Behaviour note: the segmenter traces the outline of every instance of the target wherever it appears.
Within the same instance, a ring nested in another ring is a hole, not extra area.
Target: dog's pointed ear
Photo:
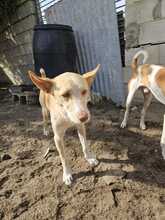
[[[28,71],[29,76],[32,81],[37,87],[45,92],[50,93],[52,93],[52,89],[54,85],[54,84],[51,79],[46,78],[42,78],[38,76],[34,73],[32,71]]]
[[[84,74],[83,73],[83,77],[87,82],[89,86],[89,88],[92,84],[96,76],[96,74],[100,67],[100,64],[98,64],[96,68],[93,70]]]

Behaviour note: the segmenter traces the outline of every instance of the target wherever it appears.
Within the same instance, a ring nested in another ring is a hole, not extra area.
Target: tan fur
[[[138,71],[137,73],[138,63],[137,65],[138,59],[136,58],[132,60],[131,67],[131,77],[128,82],[128,91],[130,91],[130,87],[131,81],[137,77]]]
[[[50,113],[51,122],[54,134],[54,140],[61,159],[62,164],[63,168],[63,180],[67,185],[71,184],[72,180],[72,175],[68,164],[67,157],[65,156],[63,139],[66,129],[70,127],[75,126],[77,129],[80,141],[83,149],[84,155],[87,161],[92,165],[97,165],[98,162],[94,155],[89,148],[86,139],[85,123],[90,120],[90,113],[88,109],[87,104],[90,94],[90,87],[95,78],[100,65],[98,65],[95,69],[83,75],[67,72],[60,75],[52,79],[46,78],[45,70],[41,69],[40,72],[42,77],[37,76],[36,74],[31,71],[28,72],[30,77],[33,82],[40,90],[40,96],[39,98],[42,109],[44,130],[44,134],[48,136],[48,117]],[[48,149],[45,156],[46,156],[49,151]]]
[[[131,64],[131,68],[132,72],[131,79],[134,78],[136,78],[137,74],[137,65],[138,59],[136,58],[134,59],[133,60]]]
[[[132,69],[132,75],[130,80],[128,84],[128,90],[129,90],[126,102],[126,110],[124,116],[124,118],[121,124],[121,128],[125,128],[127,124],[130,109],[131,103],[135,94],[136,91],[140,88],[143,93],[144,97],[144,104],[141,113],[140,124],[140,128],[145,131],[146,127],[145,120],[146,112],[151,102],[153,96],[154,94],[155,98],[163,104],[165,104],[165,67],[159,65],[149,64],[144,64],[146,61],[148,57],[148,55],[146,51],[142,50],[143,51],[139,51],[134,55],[131,67]],[[162,155],[165,160],[165,116],[164,118],[164,122],[162,135],[161,140]],[[137,67],[138,59],[140,55],[144,55],[143,64],[144,65],[138,66]]]
[[[142,79],[141,80],[141,84],[144,86],[148,86],[149,84],[149,80],[148,76],[151,74],[152,70],[152,69],[149,64],[145,64],[141,66],[141,75]]]
[[[148,76],[151,74],[152,70],[152,67],[151,69],[150,64],[143,64],[145,65],[141,65],[141,72],[140,70],[141,78],[141,82],[142,86],[146,87],[147,86],[149,85],[149,80]],[[138,74],[137,65],[137,60],[135,63],[134,61],[131,67],[132,71],[132,72],[130,80],[128,82],[128,91],[130,91],[130,85],[132,80],[137,78]]]
[[[160,69],[156,75],[156,78],[155,79],[159,87],[162,91],[165,96],[165,68],[161,68],[163,69]]]

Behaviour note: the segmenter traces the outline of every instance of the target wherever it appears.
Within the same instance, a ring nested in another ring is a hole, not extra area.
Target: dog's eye
[[[84,97],[85,94],[86,96],[87,90],[83,90],[81,93]]]
[[[62,95],[63,97],[68,99],[69,97],[70,99],[71,94],[68,92],[67,92]]]

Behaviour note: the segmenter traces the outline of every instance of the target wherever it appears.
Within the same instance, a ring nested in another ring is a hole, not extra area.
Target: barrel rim
[[[64,30],[73,31],[72,27],[68,25],[58,24],[38,24],[36,25],[35,25],[33,29],[34,31],[37,30],[46,30],[50,29],[59,30]]]

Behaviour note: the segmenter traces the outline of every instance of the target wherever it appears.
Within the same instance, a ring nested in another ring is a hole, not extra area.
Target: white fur
[[[149,79],[150,85],[148,87],[151,91],[157,100],[161,102],[163,104],[165,104],[165,97],[161,90],[157,84],[155,80],[156,75],[158,72],[162,67],[162,66],[155,65],[151,65],[152,71],[152,72],[149,77]]]
[[[127,124],[129,113],[131,103],[133,98],[136,91],[139,87],[140,86],[139,79],[137,78],[135,79],[133,79],[130,83],[130,92],[128,94],[126,102],[126,109],[123,121],[121,124],[121,128],[125,128]]]
[[[150,104],[152,99],[152,93],[155,97],[155,98],[163,104],[165,104],[165,97],[163,93],[157,84],[155,79],[157,74],[161,68],[164,68],[162,66],[156,65],[151,65],[152,71],[149,75],[148,80],[149,78],[149,83],[147,86],[147,88],[143,88],[144,96],[144,105],[141,114],[140,124],[140,128],[143,130],[146,129],[145,120],[146,111]],[[136,91],[139,87],[144,86],[141,82],[142,77],[141,70],[142,66],[139,66],[137,69],[137,77],[130,82],[130,89],[127,98],[126,105],[126,109],[123,121],[121,124],[121,128],[122,128],[126,127],[128,119],[129,111],[130,106],[134,95]],[[161,141],[162,155],[165,160],[165,114],[164,116],[164,121],[162,134]],[[144,57],[143,62],[143,64],[144,64],[148,58],[148,54],[147,52],[143,50],[136,53],[133,59],[138,58],[142,53]]]
[[[161,143],[162,153],[163,158],[165,159],[165,116],[164,114],[163,128],[161,139]]]
[[[143,55],[143,61],[142,62],[143,64],[146,63],[146,62],[148,58],[148,52],[144,50],[142,50],[138,51],[134,56],[133,59],[135,59],[139,57],[141,55]]]
[[[44,135],[48,135],[48,116],[50,115],[51,122],[54,135],[54,139],[56,147],[59,153],[63,169],[63,180],[66,185],[70,185],[73,179],[71,169],[69,165],[68,158],[65,154],[64,145],[64,136],[67,129],[74,126],[77,127],[79,137],[82,147],[85,158],[89,163],[90,165],[94,166],[98,164],[96,157],[91,151],[87,143],[85,126],[84,124],[90,120],[90,113],[87,106],[90,94],[90,88],[89,79],[94,80],[95,75],[100,65],[98,65],[97,68],[83,76],[73,73],[64,73],[53,79],[46,78],[45,72],[42,68],[40,71],[42,79],[38,80],[34,80],[38,77],[34,74],[30,73],[32,77],[33,81],[40,89],[40,96],[39,100],[42,108],[44,131]],[[46,158],[49,152],[49,147],[44,156]],[[69,94],[69,97],[65,96],[66,90]],[[49,89],[46,87],[50,86]],[[85,91],[85,93],[82,92]]]

